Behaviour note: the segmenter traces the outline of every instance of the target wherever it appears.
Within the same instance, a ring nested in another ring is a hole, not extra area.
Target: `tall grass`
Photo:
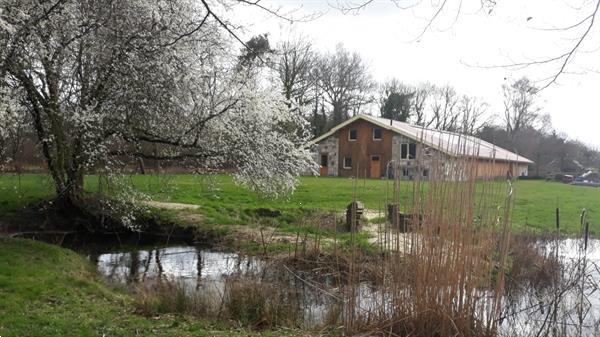
[[[216,321],[232,321],[241,326],[257,329],[265,329],[279,327],[297,327],[302,325],[303,319],[302,307],[299,303],[299,296],[296,290],[286,286],[244,277],[232,277],[226,279],[218,288],[209,290],[205,288],[197,289],[180,280],[150,279],[135,285],[134,289],[135,299],[134,303],[139,313],[150,316],[173,313],[177,313],[195,316]]]

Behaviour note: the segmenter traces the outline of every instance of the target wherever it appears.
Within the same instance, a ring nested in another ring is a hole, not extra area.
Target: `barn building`
[[[459,158],[469,158],[469,162],[474,164],[476,176],[526,176],[528,172],[528,165],[533,164],[531,160],[477,138],[456,133],[425,128],[398,121],[366,115],[358,115],[332,128],[328,132],[313,140],[316,149],[315,158],[320,165],[320,175],[348,177],[353,176],[376,178],[399,176],[403,179],[428,179],[433,169],[439,171],[439,167],[444,167],[444,163]],[[450,170],[451,165],[447,165],[445,169]]]

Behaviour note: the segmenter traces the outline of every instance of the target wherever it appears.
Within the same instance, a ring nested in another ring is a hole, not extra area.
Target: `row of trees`
[[[377,87],[369,72],[367,63],[358,53],[349,51],[339,44],[334,53],[320,53],[316,51],[310,42],[302,38],[294,40],[283,42],[278,45],[271,66],[277,70],[284,94],[290,105],[311,122],[314,134],[321,134],[332,126],[340,123],[361,111],[365,106],[373,101],[371,92]]]
[[[504,104],[499,123],[488,123],[478,132],[478,136],[499,146],[509,149],[534,161],[530,174],[536,176],[546,176],[561,173],[577,174],[589,169],[600,169],[600,154],[598,150],[558,132],[554,129],[550,116],[543,113],[543,108],[539,104],[539,90],[528,78],[522,78],[502,87]]]
[[[440,86],[428,83],[423,83],[416,85],[409,85],[402,83],[395,78],[382,84],[378,96],[379,110],[382,117],[407,122],[429,128],[463,133],[472,135],[477,133],[488,121],[486,114],[488,110],[488,104],[476,97],[461,95],[450,85]]]
[[[450,85],[440,86],[429,83],[422,83],[415,85],[404,83],[397,79],[392,79],[382,83],[375,82],[370,74],[368,64],[358,53],[349,51],[342,45],[337,45],[333,53],[318,53],[310,42],[302,37],[278,44],[274,50],[268,49],[271,54],[270,65],[277,70],[284,95],[288,101],[304,117],[311,122],[314,135],[318,135],[358,113],[371,111],[375,108],[384,117],[437,129],[475,134],[490,122],[488,104],[479,98],[460,94]],[[518,129],[522,123],[529,122],[526,115],[508,116],[507,124]],[[510,86],[507,91],[521,90]],[[516,95],[507,99],[515,100]],[[262,39],[267,39],[263,34]]]
[[[600,154],[595,149],[557,133],[553,128],[549,115],[544,114],[539,102],[539,90],[532,81],[524,77],[502,85],[498,93],[502,95],[503,106],[495,110],[480,98],[460,94],[450,85],[440,86],[430,83],[408,84],[394,78],[383,83],[377,83],[372,79],[366,61],[357,53],[352,53],[339,44],[333,53],[318,53],[307,39],[300,38],[281,43],[271,52],[273,56],[269,64],[277,70],[283,93],[290,105],[311,123],[314,136],[321,134],[330,128],[358,113],[376,109],[382,117],[432,128],[477,136],[536,161],[532,171],[536,176],[553,172],[573,172],[575,168],[600,167]]]

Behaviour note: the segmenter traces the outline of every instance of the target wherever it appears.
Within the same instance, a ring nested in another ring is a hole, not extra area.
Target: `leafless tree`
[[[427,103],[435,89],[433,85],[429,83],[421,83],[416,86],[414,92],[412,103],[413,107],[412,110],[413,120],[414,124],[422,126],[426,126],[426,115]]]
[[[536,119],[540,109],[536,106],[535,101],[537,96],[538,90],[527,77],[523,77],[510,84],[505,84],[502,86],[504,101],[504,121],[506,130],[513,140],[521,129],[530,126]]]
[[[570,34],[574,33],[576,38],[569,37],[570,43],[565,47],[561,47],[557,53],[548,57],[540,58],[532,61],[518,62],[506,65],[503,67],[514,67],[519,68],[525,66],[529,66],[550,65],[555,67],[555,69],[538,90],[544,89],[556,82],[561,75],[565,73],[568,67],[573,61],[577,53],[582,51],[584,45],[594,33],[594,28],[597,26],[596,21],[597,15],[600,8],[600,0],[583,1],[578,13],[585,13],[582,18],[576,18],[575,23],[562,27],[558,27],[542,28],[542,30],[566,33]],[[559,37],[564,40],[564,35]]]
[[[460,113],[457,107],[459,101],[459,97],[457,94],[455,89],[449,85],[442,87],[436,87],[431,97],[431,115],[429,120],[425,126],[430,127],[440,130],[455,131],[458,129],[458,124],[460,117]]]
[[[357,52],[351,53],[340,44],[337,44],[335,53],[329,53],[321,56],[318,63],[316,70],[319,86],[322,90],[325,101],[331,106],[332,123],[335,125],[349,118],[351,113],[358,114],[364,105],[373,101],[372,93],[376,86],[376,84],[372,79],[366,62]]]
[[[458,105],[461,121],[460,120],[459,130],[462,134],[473,135],[477,134],[488,121],[484,119],[485,113],[487,112],[488,104],[477,98],[464,95],[460,98]]]
[[[313,70],[316,62],[316,54],[313,49],[311,42],[303,37],[297,37],[280,43],[277,47],[278,59],[275,65],[283,88],[283,93],[289,104],[299,108],[310,104],[314,99],[313,91],[315,86],[315,78]]]

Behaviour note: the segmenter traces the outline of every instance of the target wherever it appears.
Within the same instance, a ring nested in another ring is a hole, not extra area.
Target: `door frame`
[[[381,162],[382,156],[379,154],[374,154],[369,156],[370,160],[369,167],[369,177],[378,179],[381,178]],[[378,172],[376,176],[373,176],[373,162],[378,162]],[[373,160],[374,156],[378,158],[378,160]]]
[[[327,153],[321,153],[320,156],[320,176],[327,176],[329,172],[329,154]],[[325,160],[326,165],[323,165],[323,159],[326,158],[326,162]]]

